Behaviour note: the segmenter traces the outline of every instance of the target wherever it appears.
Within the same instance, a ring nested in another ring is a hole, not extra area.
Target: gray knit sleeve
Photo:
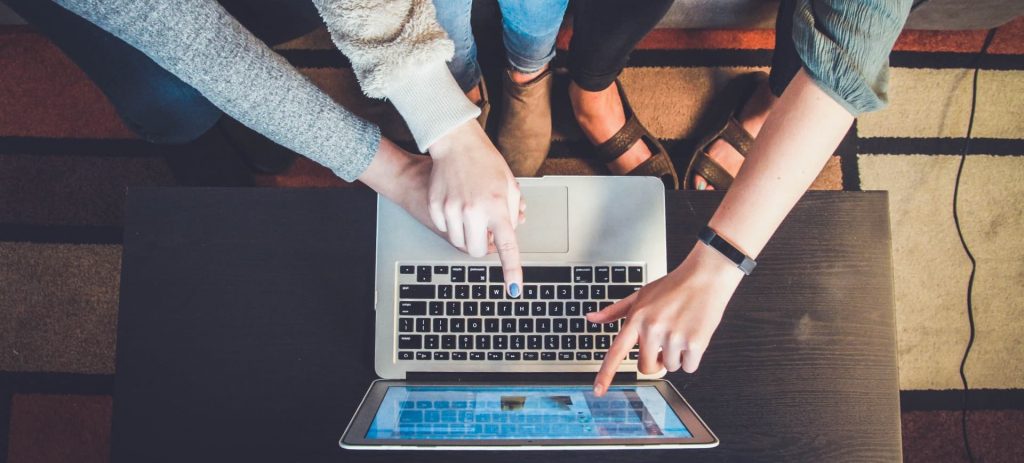
[[[380,129],[341,107],[249,32],[213,0],[55,0],[58,4],[86,19],[142,51],[160,65],[196,89],[227,114],[278,143],[327,167],[344,180],[353,181],[368,167],[376,152],[380,141]]]
[[[888,74],[888,56],[909,14],[912,0],[797,0],[793,21],[793,38],[796,49],[809,76],[825,91],[853,115],[880,109],[887,104]]]

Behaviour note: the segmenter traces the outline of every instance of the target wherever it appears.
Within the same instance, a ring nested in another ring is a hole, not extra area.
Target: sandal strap
[[[670,158],[664,151],[655,154],[626,174],[632,176],[651,176],[670,180],[671,185],[665,185],[678,190],[678,179],[676,175],[674,167]]]
[[[630,114],[625,124],[609,139],[594,148],[597,159],[604,163],[608,163],[613,161],[619,157],[625,152],[645,134],[646,130],[634,114]]]
[[[734,116],[730,116],[726,125],[720,134],[721,138],[734,147],[744,158],[751,148],[754,142],[754,138],[744,129]]]
[[[702,176],[712,186],[716,189],[721,190],[725,190],[729,188],[734,178],[718,163],[707,155],[706,152],[701,151],[697,154],[698,158],[693,168],[694,173]]]

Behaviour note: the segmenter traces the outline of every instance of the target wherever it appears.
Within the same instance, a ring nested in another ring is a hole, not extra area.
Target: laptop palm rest
[[[527,221],[517,227],[518,244],[522,253],[567,253],[569,249],[568,238],[569,234],[568,223],[568,188],[564,186],[536,186],[522,186],[522,195],[528,206],[526,213]]]

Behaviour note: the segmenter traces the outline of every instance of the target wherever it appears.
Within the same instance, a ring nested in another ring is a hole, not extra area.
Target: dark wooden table
[[[801,201],[762,254],[758,271],[740,284],[697,374],[668,375],[722,440],[719,448],[709,450],[501,453],[344,451],[336,442],[375,374],[372,366],[375,196],[363,190],[207,189],[131,189],[128,196],[117,347],[113,426],[113,461],[123,463],[162,461],[523,461],[597,462],[602,461],[900,461],[901,445],[889,225],[886,193],[811,192]],[[679,263],[722,196],[714,192],[672,192],[667,202],[670,269]]]

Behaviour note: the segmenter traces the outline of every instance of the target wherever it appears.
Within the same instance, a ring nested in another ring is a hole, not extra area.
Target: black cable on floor
[[[967,289],[966,305],[969,325],[969,338],[959,368],[959,372],[963,387],[963,397],[961,423],[964,446],[969,461],[975,461],[969,442],[967,423],[969,386],[965,371],[965,367],[976,336],[975,322],[973,312],[972,297],[974,281],[976,270],[976,261],[965,240],[961,228],[958,211],[958,198],[961,176],[969,149],[972,134],[975,115],[979,72],[982,58],[986,53],[994,37],[997,28],[993,28],[987,33],[981,49],[975,58],[975,62],[972,86],[972,94],[968,128],[961,153],[960,160],[956,176],[953,197],[953,217],[960,242],[971,263],[971,269]]]

